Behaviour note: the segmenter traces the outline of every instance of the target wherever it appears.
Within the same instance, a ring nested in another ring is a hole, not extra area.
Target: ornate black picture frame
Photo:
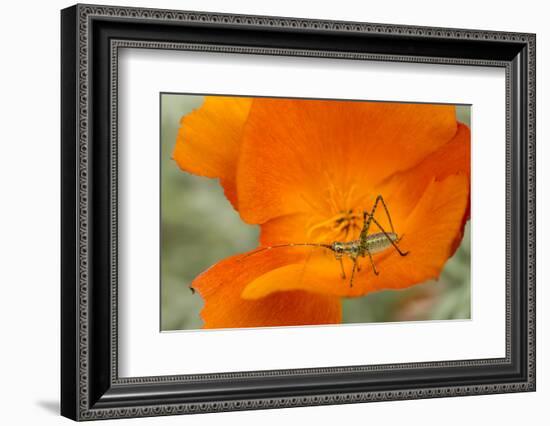
[[[439,397],[526,391],[535,391],[535,34],[313,20],[84,5],[76,5],[61,12],[62,84],[62,213],[61,354],[61,414],[75,420],[148,416]],[[117,199],[117,55],[120,47],[189,50],[363,60],[487,66],[505,68],[506,80],[506,234],[506,352],[505,358],[420,363],[355,366],[178,376],[119,378],[117,362]]]

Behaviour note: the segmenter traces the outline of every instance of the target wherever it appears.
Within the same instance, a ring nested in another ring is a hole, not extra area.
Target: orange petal
[[[370,211],[376,194],[383,194],[397,230],[401,230],[399,225],[408,216],[432,180],[441,180],[452,174],[461,174],[470,175],[470,131],[465,125],[458,123],[457,133],[450,141],[424,159],[418,164],[409,170],[393,175],[377,188],[373,188],[371,196],[361,200],[360,207],[356,209]],[[274,218],[261,225],[261,234],[260,241],[263,246],[292,242],[323,242],[327,243],[342,239],[324,230],[324,235],[307,231],[312,229],[312,224],[317,224],[326,219],[315,212],[286,215]],[[455,239],[455,249],[462,239],[464,225],[469,217],[469,196],[468,205],[462,222],[463,226]],[[387,218],[381,207],[377,215],[377,219],[385,229],[389,229]]]
[[[451,175],[461,174],[467,176],[468,182],[468,192],[467,205],[462,220],[462,225],[455,239],[453,254],[462,239],[464,226],[469,217],[470,211],[470,131],[468,127],[459,122],[457,132],[453,139],[411,169],[391,177],[377,189],[382,194],[387,202],[391,207],[391,213],[394,223],[400,223],[409,215],[428,186],[433,180],[441,181]]]
[[[288,243],[321,242],[326,242],[326,239],[320,238],[318,233],[314,232],[308,232],[312,225],[326,219],[321,216],[313,213],[309,214],[302,213],[294,214],[277,217],[261,225],[260,244],[264,246]]]
[[[237,206],[235,176],[235,171],[240,147],[242,131],[248,115],[252,101],[250,98],[207,96],[202,106],[182,118],[180,128],[177,137],[173,157],[181,169],[193,174],[214,178],[219,178],[227,197],[235,207]]]
[[[329,324],[341,323],[341,303],[339,298],[326,295],[319,295],[301,291],[280,292],[256,301],[242,299],[240,295],[246,284],[257,276],[267,272],[272,268],[276,268],[288,262],[299,260],[302,252],[282,249],[278,251],[274,249],[253,254],[238,255],[221,261],[195,279],[192,285],[203,297],[205,304],[201,314],[204,324],[204,328],[227,328]]]
[[[237,177],[240,216],[248,223],[263,223],[274,217],[301,212],[330,211],[334,204],[346,200],[335,200],[335,194],[344,189],[350,190],[360,182],[361,186],[353,189],[358,197],[392,174],[408,169],[449,141],[457,131],[454,106],[441,105],[308,100],[268,99],[256,99],[251,108],[243,135]]]
[[[283,265],[259,276],[248,284],[242,294],[243,298],[254,300],[282,291],[303,290],[326,295],[354,297],[364,295],[375,290],[405,288],[433,278],[437,278],[453,249],[454,240],[459,230],[469,196],[468,180],[465,176],[453,175],[441,181],[434,181],[430,183],[410,215],[403,221],[400,233],[405,235],[399,244],[403,251],[409,251],[408,256],[402,257],[391,247],[372,257],[380,275],[374,275],[368,257],[358,259],[361,271],[357,271],[351,288],[350,283],[352,263],[349,259],[345,258],[346,280],[341,277],[340,265],[329,250],[319,249],[305,262]]]
[[[453,253],[456,235],[462,231],[462,220],[469,201],[469,182],[467,177],[463,175],[452,175],[441,181],[433,181],[428,187],[418,204],[408,218],[403,229],[404,237],[400,244],[403,250],[408,250],[410,254],[396,262],[392,262],[390,257],[381,260],[380,267],[384,272],[384,281],[375,281],[374,289],[399,288],[408,287],[402,283],[408,281],[410,285],[438,278],[443,266]]]

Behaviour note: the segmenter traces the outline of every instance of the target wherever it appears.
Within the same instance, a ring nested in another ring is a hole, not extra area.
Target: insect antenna
[[[310,247],[309,251],[304,261],[298,281],[299,285],[300,283],[300,286],[306,273],[306,270],[313,253],[314,248],[320,248],[317,246],[312,246],[314,247]],[[321,247],[324,248],[326,247]]]
[[[264,251],[273,249],[289,247],[305,247],[303,246],[318,247],[325,248],[333,251],[333,247],[329,244],[317,243],[288,243],[286,244],[281,244],[258,248],[258,249],[246,254],[241,260]]]

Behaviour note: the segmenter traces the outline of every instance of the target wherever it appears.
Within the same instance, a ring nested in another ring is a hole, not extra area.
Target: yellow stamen
[[[362,229],[357,223],[357,221],[361,220],[361,215],[350,210],[341,212],[327,219],[317,223],[308,225],[308,229],[307,234],[310,239],[312,238],[314,233],[321,231],[323,241],[330,239],[333,240],[348,240],[348,237],[357,237],[353,233],[353,231]],[[352,233],[350,236],[350,230]]]

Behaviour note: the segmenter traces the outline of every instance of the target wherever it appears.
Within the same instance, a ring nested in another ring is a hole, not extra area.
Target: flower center
[[[337,241],[350,241],[358,238],[362,227],[363,214],[361,209],[353,208],[364,204],[365,195],[358,189],[358,185],[354,183],[348,185],[342,182],[342,179],[338,179],[327,172],[325,172],[323,184],[319,185],[323,188],[322,196],[318,197],[309,197],[305,194],[301,194],[302,198],[309,204],[312,210],[318,212],[318,214],[314,214],[306,226],[308,240],[312,242],[320,242],[329,243]]]
[[[311,223],[308,227],[307,233],[308,237],[317,241],[349,241],[357,238],[358,234],[361,230],[362,215],[353,211],[351,208],[350,210],[340,212],[328,219],[315,223]]]

